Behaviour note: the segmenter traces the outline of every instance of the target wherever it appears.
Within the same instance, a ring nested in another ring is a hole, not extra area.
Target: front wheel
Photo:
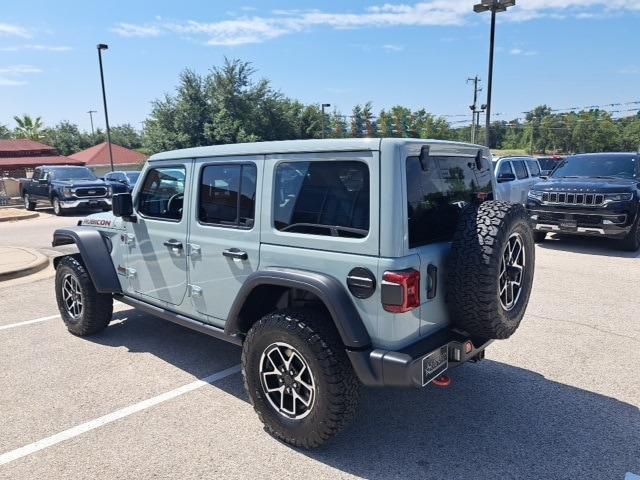
[[[304,309],[275,312],[260,319],[250,330],[243,347],[242,360],[242,369],[245,387],[256,412],[268,432],[283,441],[296,447],[311,448],[317,447],[335,435],[350,423],[357,410],[359,384],[341,342],[330,321],[318,312]]]
[[[622,240],[621,245],[623,249],[628,251],[635,252],[640,249],[640,213],[638,213],[638,217],[631,230],[627,236]]]
[[[113,309],[113,300],[111,295],[98,293],[95,288],[89,275],[84,266],[75,258],[71,256],[66,256],[59,262],[56,272],[55,288],[57,303],[62,319],[70,332],[75,335],[82,336],[94,334],[106,328],[111,320]]]
[[[54,213],[57,216],[62,216],[63,214],[63,210],[60,201],[56,196],[52,200],[52,205]]]

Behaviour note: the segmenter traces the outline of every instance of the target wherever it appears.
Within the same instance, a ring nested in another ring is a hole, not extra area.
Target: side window
[[[527,172],[526,167],[523,161],[521,160],[512,160],[513,168],[514,168],[517,179],[525,179],[529,176]]]
[[[215,225],[240,228],[253,228],[255,216],[255,205],[257,174],[256,166],[252,164],[238,164],[236,165],[210,165],[203,168],[201,179],[198,212],[198,218],[200,222]]]
[[[511,166],[511,162],[507,161],[503,161],[500,165],[497,175],[499,177],[503,175],[512,175],[514,174],[513,170]]]
[[[39,180],[41,177],[41,169],[37,168],[33,170],[34,171],[32,175],[32,180]]]
[[[431,167],[424,171],[418,157],[408,157],[406,161],[409,249],[432,243],[452,240],[461,211],[467,204],[480,202],[491,194],[491,179],[490,170],[477,172],[472,159],[463,157],[430,157]]]
[[[541,172],[540,173],[540,168],[538,162],[534,160],[527,160],[527,164],[531,177],[539,177]]]
[[[277,166],[275,174],[274,199],[274,220],[276,229],[285,232],[354,238],[364,238],[369,234],[370,198],[370,183],[368,166],[364,162],[350,161],[319,161],[317,162],[294,162],[282,163]]]
[[[145,216],[159,219],[178,220],[182,219],[185,184],[185,171],[184,167],[176,166],[174,167],[162,167],[150,169],[145,178],[137,199],[138,211]]]

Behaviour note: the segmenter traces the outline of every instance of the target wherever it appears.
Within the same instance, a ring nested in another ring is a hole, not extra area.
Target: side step
[[[134,298],[119,294],[115,294],[114,299],[131,306],[146,313],[208,335],[240,346],[242,345],[242,338],[226,334],[223,329],[193,319],[176,313],[166,309],[152,305]]]

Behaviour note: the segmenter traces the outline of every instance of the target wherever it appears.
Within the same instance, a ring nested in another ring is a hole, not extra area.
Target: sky
[[[451,122],[464,122],[474,95],[467,78],[477,75],[486,83],[489,39],[489,14],[473,14],[473,0],[379,1],[192,0],[108,1],[31,0],[27,2],[6,2],[0,12],[0,124],[14,127],[13,115],[26,114],[41,116],[47,126],[66,119],[89,131],[89,110],[96,110],[95,127],[104,125],[96,44],[105,43],[110,46],[103,56],[110,125],[129,123],[138,128],[151,110],[151,101],[175,90],[180,71],[188,68],[204,75],[226,57],[251,61],[259,76],[270,79],[274,88],[306,103],[329,103],[346,115],[354,105],[372,101],[375,111],[398,104],[446,116]],[[498,16],[493,104],[496,119],[513,119],[540,103],[560,108],[615,104],[606,108],[615,112],[640,107],[626,102],[640,101],[640,0],[517,0],[517,6]]]

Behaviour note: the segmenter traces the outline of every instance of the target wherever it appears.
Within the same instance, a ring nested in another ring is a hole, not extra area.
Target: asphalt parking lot
[[[450,373],[454,383],[449,389],[395,390],[362,389],[360,413],[351,427],[329,444],[315,451],[295,450],[265,434],[246,397],[238,370],[240,348],[117,305],[113,324],[99,335],[82,339],[69,334],[58,316],[50,275],[0,286],[0,479],[56,478],[361,478],[480,479],[507,478],[584,479],[623,479],[628,472],[640,475],[640,255],[620,252],[606,242],[587,239],[553,239],[538,247],[534,291],[522,326],[510,340],[493,343],[484,362],[464,366]],[[50,231],[57,225],[76,223],[73,217],[54,218],[45,214],[20,226],[21,236],[30,246],[49,252]],[[18,231],[18,225],[0,225],[0,244],[6,244]]]

